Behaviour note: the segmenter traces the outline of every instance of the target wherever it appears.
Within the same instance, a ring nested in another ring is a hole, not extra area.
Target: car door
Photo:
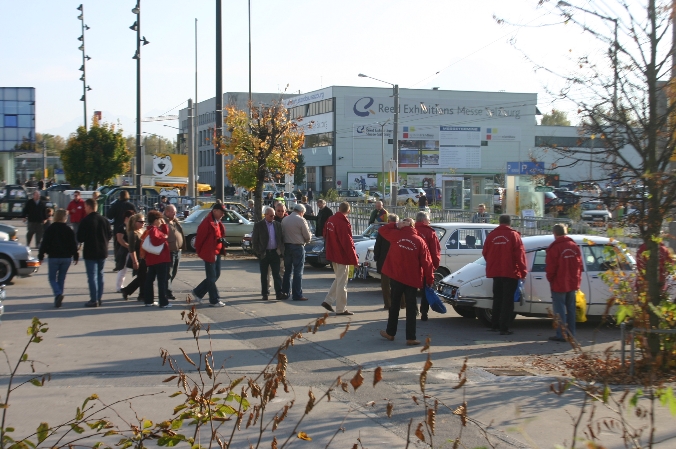
[[[525,282],[526,298],[530,305],[527,310],[533,313],[546,314],[548,309],[552,309],[551,291],[550,284],[546,276],[546,249],[543,248],[533,251],[526,252],[527,264],[530,268]]]
[[[609,286],[605,284],[601,277],[602,273],[608,270],[609,266],[604,249],[604,245],[581,246],[584,270],[580,290],[585,294],[588,305],[602,303],[605,307],[605,302],[609,295]]]
[[[445,248],[442,248],[442,265],[446,267],[451,273],[476,260],[481,256],[482,251],[485,240],[485,233],[483,228],[463,228],[462,227],[454,230],[446,242]]]

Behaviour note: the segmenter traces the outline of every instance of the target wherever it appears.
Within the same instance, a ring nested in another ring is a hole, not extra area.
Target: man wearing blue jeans
[[[225,209],[222,203],[216,203],[213,207],[211,213],[208,214],[199,225],[195,242],[195,248],[198,255],[204,262],[206,278],[196,287],[194,288],[193,293],[199,301],[208,293],[209,297],[210,306],[215,307],[224,307],[226,304],[219,299],[216,283],[220,276],[221,270],[221,255],[225,253],[225,228],[221,221],[225,213]]]
[[[293,301],[307,301],[308,299],[302,295],[302,277],[305,259],[305,253],[304,246],[311,241],[311,234],[307,222],[303,217],[306,208],[301,204],[296,204],[293,209],[293,212],[282,220],[282,233],[285,244],[284,256],[285,270],[282,286],[282,294],[288,297],[290,288]],[[291,286],[291,276],[293,272],[293,283]]]
[[[564,342],[569,338],[574,338],[576,329],[576,292],[579,288],[581,283],[582,257],[578,245],[566,235],[566,228],[560,224],[555,224],[552,229],[555,240],[548,248],[546,254],[546,272],[547,278],[550,283],[554,315],[556,321],[556,335],[548,338],[553,341]]]
[[[83,244],[83,251],[90,295],[90,299],[85,305],[85,307],[96,307],[102,305],[102,298],[104,282],[104,264],[108,254],[108,245],[112,235],[110,224],[106,219],[97,213],[97,202],[90,198],[85,201],[85,210],[86,216],[80,223],[77,235],[77,241]]]

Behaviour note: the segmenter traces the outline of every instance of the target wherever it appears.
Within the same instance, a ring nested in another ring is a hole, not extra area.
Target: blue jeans
[[[208,293],[210,303],[215,304],[219,302],[218,291],[216,284],[220,276],[221,270],[221,256],[217,255],[214,263],[204,261],[206,277],[193,291],[196,296],[201,299]]]
[[[85,264],[90,295],[90,302],[94,303],[100,301],[102,297],[104,284],[104,264],[106,259],[85,259]]]
[[[66,275],[72,261],[72,258],[56,258],[48,257],[48,278],[55,297],[63,294]]]
[[[154,285],[155,279],[157,276],[159,305],[162,307],[168,305],[167,290],[168,285],[169,263],[167,262],[166,262],[156,264],[147,266],[147,273],[144,288],[144,294],[145,304],[152,304],[154,301]]]
[[[576,329],[576,291],[564,292],[552,292],[553,311],[555,316],[558,315],[562,326],[566,326],[569,334],[574,337]],[[556,327],[556,336],[560,338],[562,337],[562,332],[561,327]]]
[[[299,299],[303,296],[302,291],[302,280],[305,258],[305,251],[303,245],[295,244],[285,244],[285,252],[284,256],[285,270],[282,286],[282,293],[289,294],[290,286],[292,291],[292,299]],[[293,272],[293,283],[291,286],[291,276]]]

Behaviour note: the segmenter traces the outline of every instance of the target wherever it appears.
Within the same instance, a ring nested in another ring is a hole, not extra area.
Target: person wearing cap
[[[68,204],[67,208],[68,214],[70,218],[70,222],[72,226],[73,232],[77,235],[78,228],[81,221],[86,215],[85,212],[85,201],[81,197],[81,193],[78,189],[73,192],[73,197],[72,201]]]
[[[222,218],[225,214],[225,209],[222,203],[215,203],[211,212],[203,220],[198,227],[195,243],[196,254],[204,261],[206,277],[198,286],[193,289],[193,294],[200,303],[202,299],[208,292],[209,298],[210,307],[224,307],[225,303],[220,300],[218,290],[216,284],[220,276],[221,268],[221,255],[225,253],[225,228],[221,221]]]

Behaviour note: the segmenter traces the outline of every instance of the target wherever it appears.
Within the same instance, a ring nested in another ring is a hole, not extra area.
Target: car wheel
[[[447,269],[440,267],[434,273],[434,283],[435,291],[438,286],[439,282],[445,277],[449,275],[450,273]]]
[[[12,280],[15,275],[15,268],[13,262],[8,257],[4,255],[0,255],[0,284],[4,284],[8,283]]]
[[[477,316],[482,323],[489,327],[493,326],[492,325],[492,309],[476,309],[475,311]],[[515,319],[517,314],[514,312],[509,322],[510,325]]]
[[[188,250],[195,252],[195,247],[196,235],[194,234],[192,234],[187,236],[187,244]]]
[[[457,314],[464,318],[473,319],[477,318],[476,317],[476,312],[474,308],[473,307],[453,306],[453,308]]]
[[[323,268],[329,265],[328,263],[326,264],[324,264],[316,262],[308,262],[312,267],[319,268]]]

